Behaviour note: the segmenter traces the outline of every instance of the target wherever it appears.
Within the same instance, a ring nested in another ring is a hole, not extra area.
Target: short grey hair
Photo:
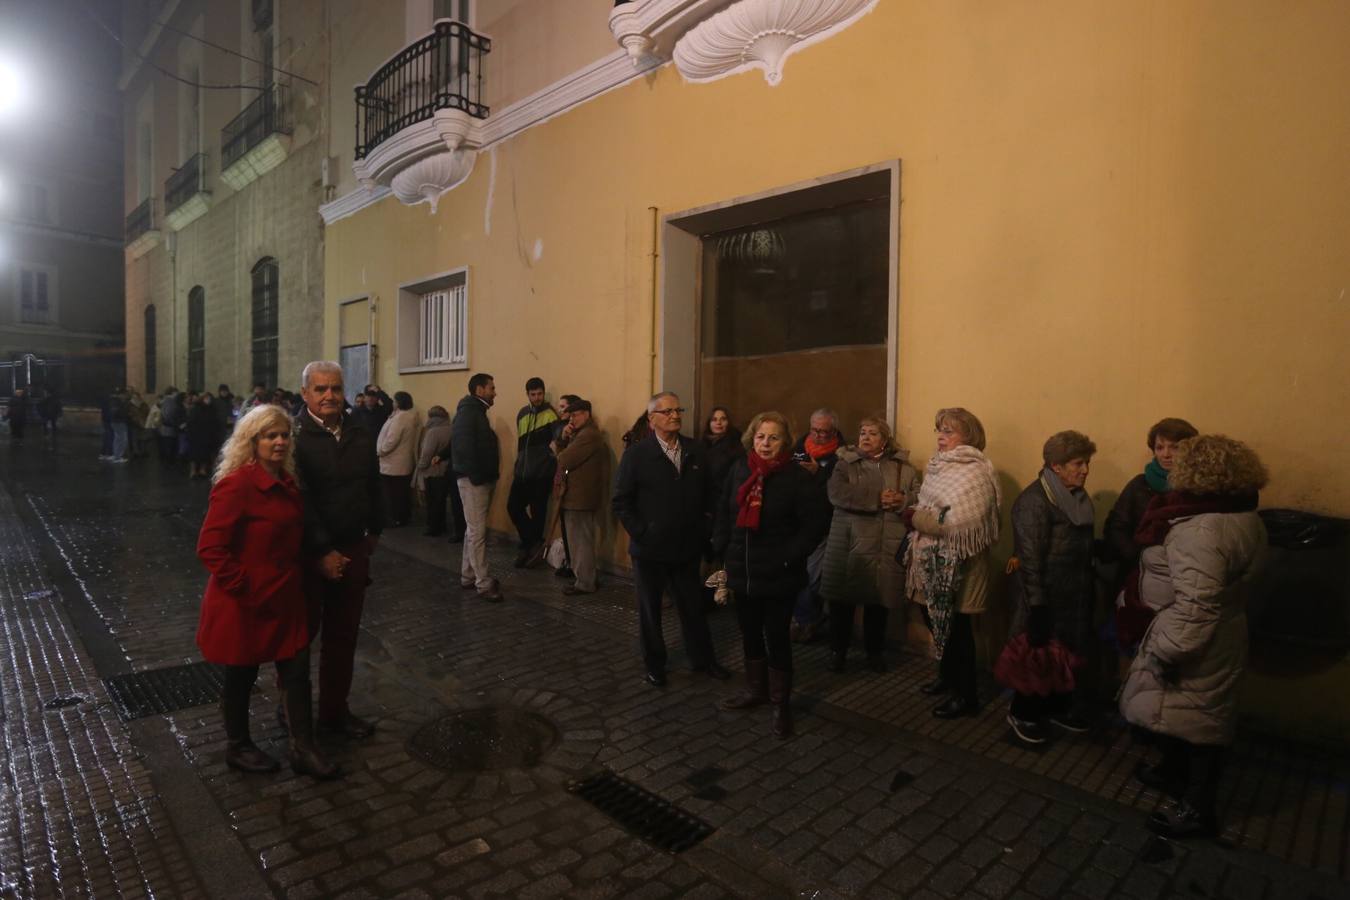
[[[826,417],[830,419],[832,427],[837,431],[839,428],[839,422],[837,413],[831,408],[822,407],[812,412],[808,420],[809,421],[819,417]]]
[[[655,411],[663,398],[672,398],[678,401],[679,399],[678,395],[671,391],[664,391],[653,395],[649,400],[647,407],[647,411],[649,414]]]
[[[339,378],[343,378],[343,371],[339,363],[329,360],[315,360],[305,365],[301,374],[301,388],[308,388],[312,374],[319,373],[336,374]]]

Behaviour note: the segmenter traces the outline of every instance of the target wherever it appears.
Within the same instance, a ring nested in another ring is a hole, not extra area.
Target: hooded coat
[[[899,512],[881,511],[880,496],[884,488],[905,492],[907,505],[912,505],[918,496],[919,474],[909,463],[907,450],[888,450],[879,461],[868,460],[853,446],[840,451],[828,484],[828,498],[834,508],[822,569],[820,595],[829,601],[852,604],[879,604],[892,608],[900,608],[905,599],[905,570],[896,557],[908,530]]]
[[[1268,545],[1265,528],[1256,512],[1202,514],[1174,522],[1162,546],[1175,600],[1156,614],[1145,635],[1121,693],[1120,708],[1127,721],[1153,732],[1169,735],[1197,745],[1226,745],[1232,742],[1236,728],[1237,691],[1247,663],[1248,631],[1246,608],[1250,583]]]

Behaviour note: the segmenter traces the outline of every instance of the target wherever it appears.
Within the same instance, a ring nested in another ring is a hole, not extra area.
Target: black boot
[[[280,767],[278,761],[257,747],[250,739],[247,704],[240,707],[222,701],[221,708],[227,736],[227,744],[225,760],[228,767],[248,773],[270,773],[278,771]]]
[[[325,758],[314,743],[310,684],[306,680],[302,686],[293,684],[289,685],[285,695],[287,719],[290,727],[290,764],[295,774],[308,775],[321,780],[327,780],[339,777],[342,773],[339,767]]]
[[[769,701],[767,682],[767,661],[763,659],[745,659],[746,690],[735,696],[724,700],[720,704],[723,709],[732,710],[746,709],[765,704]]]
[[[769,667],[768,672],[769,699],[772,705],[772,732],[778,739],[785,739],[795,734],[790,703],[791,693],[791,673]]]

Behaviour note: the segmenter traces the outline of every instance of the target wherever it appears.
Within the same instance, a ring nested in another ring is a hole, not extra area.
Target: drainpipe
[[[169,232],[166,238],[166,243],[171,265],[171,339],[170,343],[171,351],[171,377],[170,384],[177,387],[179,383],[177,368],[178,359],[177,348],[177,321],[178,299],[177,283],[176,246],[176,232]]]
[[[659,209],[651,205],[652,234],[651,265],[651,305],[649,343],[649,385],[648,396],[655,394],[657,381],[656,365],[658,356],[657,347],[657,336],[658,330],[657,315],[659,242]]]

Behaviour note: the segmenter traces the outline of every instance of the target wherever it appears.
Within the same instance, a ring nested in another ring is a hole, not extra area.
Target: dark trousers
[[[390,524],[395,525],[407,524],[411,519],[411,475],[382,475],[381,478]]]
[[[977,702],[976,649],[971,615],[952,613],[949,634],[939,666],[939,678],[951,686],[954,695],[973,704]]]
[[[241,741],[249,738],[248,717],[250,695],[259,673],[260,665],[228,665],[224,667],[222,706],[228,741]],[[309,696],[310,688],[310,654],[308,648],[303,648],[294,658],[275,661],[277,685],[290,696]]]
[[[100,455],[103,456],[108,456],[112,455],[113,447],[113,430],[111,422],[103,422]]]
[[[353,677],[354,658],[369,574],[369,555],[366,540],[362,539],[336,549],[351,560],[339,581],[329,581],[316,573],[311,574],[307,582],[309,596],[311,641],[316,637],[321,638],[319,654],[319,693],[318,720],[326,722],[340,721],[348,711],[347,702]]]
[[[1213,745],[1197,745],[1169,735],[1158,735],[1163,757],[1159,766],[1160,772],[1170,779],[1185,785],[1183,798],[1204,817],[1217,821],[1217,797],[1220,780],[1226,759],[1226,747]]]
[[[427,517],[427,531],[437,536],[446,532],[447,499],[453,505],[454,534],[463,536],[465,526],[463,506],[458,490],[450,491],[453,483],[449,476],[427,477],[425,482],[428,508]]]
[[[546,523],[547,508],[552,488],[552,478],[526,478],[518,477],[513,481],[508,495],[507,510],[520,539],[520,549],[525,550],[542,542]]]
[[[176,460],[177,436],[165,436],[161,434],[157,438],[157,442],[159,458],[160,463],[164,465],[172,465]],[[111,452],[110,445],[107,452]]]
[[[863,640],[865,650],[869,656],[881,654],[884,649],[885,636],[889,613],[889,609],[881,604],[863,604]],[[852,641],[856,605],[830,601],[830,637],[832,650],[836,653],[846,653]]]
[[[742,638],[745,659],[767,659],[770,668],[786,672],[792,672],[792,659],[789,633],[795,596],[791,594],[781,597],[757,597],[737,596],[734,603]]]
[[[702,605],[697,558],[685,562],[671,563],[634,559],[634,573],[638,597],[641,653],[648,672],[660,673],[665,671],[667,655],[662,626],[662,597],[668,588],[675,603],[687,652],[692,666],[696,671],[715,661],[711,635]]]

